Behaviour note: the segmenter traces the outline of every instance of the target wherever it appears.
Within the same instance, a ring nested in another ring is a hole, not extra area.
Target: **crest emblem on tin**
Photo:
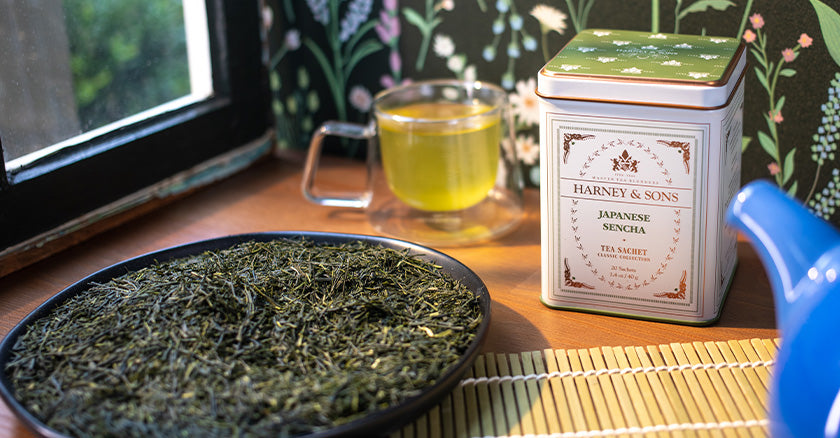
[[[638,173],[638,165],[639,161],[633,159],[626,149],[617,157],[612,159],[613,165],[612,171],[620,171]]]

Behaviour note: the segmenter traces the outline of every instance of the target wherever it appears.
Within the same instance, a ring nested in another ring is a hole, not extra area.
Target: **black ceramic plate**
[[[248,241],[268,241],[280,238],[305,238],[315,242],[336,243],[360,241],[395,249],[407,249],[412,254],[420,255],[425,259],[441,266],[444,271],[463,284],[478,297],[483,318],[474,339],[458,362],[449,369],[434,383],[425,388],[416,396],[365,417],[332,429],[313,434],[308,437],[357,436],[381,436],[396,430],[412,421],[434,406],[457,385],[464,374],[473,364],[488,330],[490,313],[490,296],[483,281],[472,271],[460,262],[444,254],[413,243],[381,237],[347,234],[303,232],[269,232],[237,235],[191,243],[146,254],[116,264],[95,273],[64,289],[37,308],[10,331],[0,344],[0,388],[0,394],[18,418],[43,437],[60,437],[64,436],[51,429],[31,414],[15,399],[11,382],[4,370],[12,355],[12,348],[18,338],[28,326],[68,299],[88,289],[91,284],[106,282],[129,271],[134,271],[158,262],[199,254],[205,251],[223,249]]]

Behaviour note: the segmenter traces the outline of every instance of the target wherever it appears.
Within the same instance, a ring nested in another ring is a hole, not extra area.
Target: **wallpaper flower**
[[[277,118],[277,134],[280,147],[305,148],[314,129],[322,122],[331,119],[366,122],[374,94],[387,87],[428,78],[453,77],[493,82],[508,90],[515,121],[517,154],[530,185],[539,185],[538,98],[535,93],[538,70],[580,30],[588,28],[608,28],[741,37],[748,51],[744,124],[742,183],[762,177],[774,182],[823,217],[840,224],[836,208],[840,200],[840,170],[836,155],[840,131],[840,1],[818,0],[783,2],[720,0],[327,0],[266,0],[264,15],[269,36],[274,110]],[[333,148],[334,153],[361,157],[365,150],[357,145],[344,143]]]

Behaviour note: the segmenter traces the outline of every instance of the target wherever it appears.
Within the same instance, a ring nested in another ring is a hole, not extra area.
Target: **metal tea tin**
[[[692,324],[711,323],[718,318],[737,263],[737,234],[724,225],[724,210],[740,186],[744,68],[746,63],[744,44],[733,38],[594,29],[580,32],[539,72],[537,93],[540,97],[542,300],[546,306]]]

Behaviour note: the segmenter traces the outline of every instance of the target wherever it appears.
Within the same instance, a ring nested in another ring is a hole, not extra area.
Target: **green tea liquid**
[[[499,157],[500,117],[498,112],[489,112],[492,108],[487,105],[440,102],[411,104],[386,111],[390,115],[413,119],[409,121],[379,119],[379,131],[381,154],[385,175],[391,189],[398,198],[413,208],[429,211],[450,211],[463,209],[475,205],[485,198],[495,182]]]

